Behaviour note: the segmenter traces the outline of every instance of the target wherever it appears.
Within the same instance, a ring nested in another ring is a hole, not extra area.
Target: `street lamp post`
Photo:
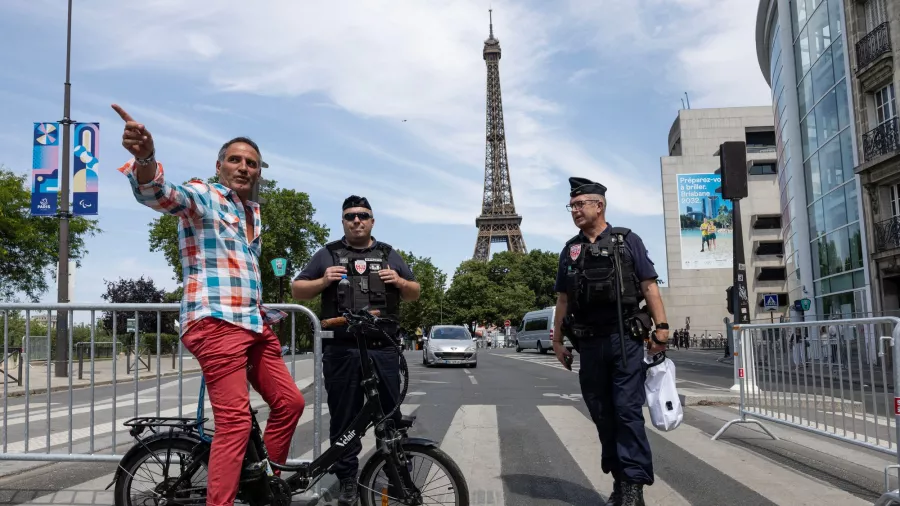
[[[71,214],[69,208],[69,172],[70,128],[73,122],[70,117],[70,97],[71,93],[70,72],[71,50],[72,0],[68,0],[66,56],[66,71],[64,87],[64,105],[63,118],[60,122],[63,128],[62,145],[62,165],[60,177],[61,200],[58,214],[59,222],[58,303],[69,303],[69,219]],[[68,375],[67,367],[68,357],[68,318],[67,311],[62,309],[57,312],[57,331],[55,377],[64,377]]]

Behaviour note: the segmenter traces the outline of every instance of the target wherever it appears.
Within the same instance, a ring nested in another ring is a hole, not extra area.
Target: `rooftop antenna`
[[[681,100],[682,105],[682,109],[685,109],[685,102],[683,98]]]
[[[492,17],[492,8],[489,8],[489,19],[490,33],[489,37],[492,38],[493,38],[493,34]]]
[[[687,102],[687,109],[689,109],[691,108],[688,94],[686,91],[684,94]]]

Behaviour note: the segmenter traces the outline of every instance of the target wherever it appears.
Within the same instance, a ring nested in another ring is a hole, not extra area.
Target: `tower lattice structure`
[[[491,243],[506,243],[507,250],[516,253],[527,253],[520,227],[522,217],[516,213],[512,191],[508,164],[499,70],[499,62],[501,55],[499,40],[494,37],[491,14],[489,38],[484,42],[483,56],[487,69],[486,111],[486,141],[484,189],[481,215],[475,219],[478,232],[474,253],[474,260],[489,261]]]

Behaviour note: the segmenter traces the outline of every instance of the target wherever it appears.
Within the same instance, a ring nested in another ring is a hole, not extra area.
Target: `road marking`
[[[473,385],[478,384],[477,380],[468,369],[464,370],[464,371]]]
[[[606,499],[613,490],[613,477],[609,474],[604,474],[600,466],[601,444],[596,437],[584,437],[591,434],[596,435],[596,428],[592,422],[574,406],[538,406],[541,413],[592,485]],[[690,503],[657,476],[652,486],[643,488],[647,504],[666,506],[688,506]]]
[[[417,391],[415,392],[409,392],[408,391],[407,396],[419,396],[426,395],[426,392]]]
[[[576,394],[568,394],[548,393],[544,393],[543,396],[548,397],[557,397],[568,400],[575,401],[582,401],[582,394],[574,393]]]
[[[872,501],[865,501],[847,492],[797,472],[786,466],[780,466],[743,448],[724,441],[710,441],[709,436],[692,426],[683,424],[675,430],[668,432],[659,431],[650,423],[649,410],[644,408],[645,425],[648,431],[652,431],[700,459],[719,471],[732,478],[776,504],[788,506],[805,504],[826,505],[869,505]],[[655,484],[647,490],[656,488]]]
[[[499,430],[496,405],[463,405],[457,411],[446,434],[442,439],[441,449],[451,456],[467,479],[470,493],[470,500],[475,504],[490,504],[501,505],[505,504],[503,484],[501,480],[501,462]]]

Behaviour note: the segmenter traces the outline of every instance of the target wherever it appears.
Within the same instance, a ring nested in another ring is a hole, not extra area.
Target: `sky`
[[[158,157],[172,181],[214,175],[217,150],[228,139],[243,134],[256,140],[269,167],[262,174],[282,186],[309,193],[318,220],[331,228],[330,240],[341,238],[341,202],[352,193],[368,197],[376,217],[374,236],[400,249],[429,258],[448,275],[473,255],[484,180],[486,70],[481,51],[488,34],[488,8],[493,8],[493,28],[502,50],[500,72],[511,182],[527,248],[557,252],[577,231],[567,210],[569,177],[585,177],[608,186],[608,222],[629,228],[642,237],[662,279],[667,279],[659,159],[667,154],[667,135],[687,92],[692,108],[768,105],[772,100],[756,59],[754,35],[756,0],[428,0],[307,1],[147,0],[137,2],[75,1],[72,40],[72,120],[100,123],[99,176],[99,234],[87,241],[88,254],[76,272],[72,302],[102,302],[103,281],[148,276],[168,291],[178,286],[161,253],[149,253],[148,225],[157,214],[136,202],[124,177],[115,170],[130,157],[121,145],[122,122],[109,105],[117,102],[153,133]],[[31,173],[32,122],[58,121],[62,116],[66,42],[66,0],[31,0],[0,3],[1,79],[0,163],[20,174]],[[56,301],[56,289],[52,287],[41,300]],[[55,273],[45,273],[55,288]]]

